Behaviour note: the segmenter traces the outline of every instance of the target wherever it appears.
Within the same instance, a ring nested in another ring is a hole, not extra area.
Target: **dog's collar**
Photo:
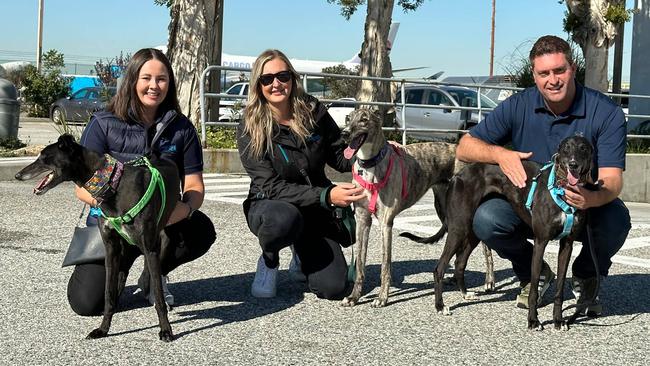
[[[102,167],[94,172],[93,176],[83,185],[83,188],[87,190],[91,195],[94,198],[100,201],[109,196],[107,193],[114,194],[117,189],[123,170],[123,164],[116,159],[106,153],[104,156],[104,163]]]
[[[357,160],[357,161],[362,168],[371,168],[377,165],[386,155],[389,150],[389,145],[390,145],[387,141],[386,144],[380,150],[378,154],[371,158],[366,160],[358,159]]]
[[[574,216],[576,209],[565,202],[561,197],[565,195],[564,188],[555,185],[555,174],[556,168],[555,163],[550,162],[541,168],[539,173],[534,178],[533,176],[531,187],[525,205],[528,211],[531,212],[533,200],[538,178],[544,170],[551,169],[548,177],[547,188],[552,198],[556,204],[566,215],[566,219],[564,223],[563,231],[555,238],[557,240],[567,236],[570,232],[574,222]]]

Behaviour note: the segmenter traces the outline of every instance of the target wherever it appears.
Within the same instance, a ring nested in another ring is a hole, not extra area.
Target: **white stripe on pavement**
[[[221,184],[217,186],[213,185],[207,185],[207,183],[205,189],[206,191],[219,190],[228,190],[247,193],[248,191],[249,185],[246,184],[242,185],[221,185]]]

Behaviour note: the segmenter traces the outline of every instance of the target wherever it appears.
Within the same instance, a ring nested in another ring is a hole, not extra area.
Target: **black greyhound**
[[[497,165],[478,163],[468,165],[452,179],[446,197],[447,207],[456,207],[448,212],[447,220],[448,236],[441,256],[435,271],[435,306],[439,313],[449,314],[449,310],[444,305],[442,296],[444,271],[453,255],[457,256],[456,265],[463,265],[479,241],[472,229],[472,221],[475,213],[483,198],[490,194],[500,194],[508,200],[519,217],[534,231],[534,246],[531,273],[531,287],[529,298],[528,329],[543,330],[537,311],[538,284],[542,267],[544,250],[548,242],[559,236],[564,230],[564,224],[568,216],[556,203],[547,186],[552,170],[555,176],[555,182],[550,182],[558,189],[567,184],[571,185],[582,184],[592,189],[598,188],[590,183],[593,151],[593,147],[587,139],[581,136],[572,136],[562,141],[549,169],[540,170],[540,164],[528,161],[522,161],[527,177],[526,189],[520,189],[513,185]],[[585,223],[585,211],[575,210],[572,226],[568,234],[560,239],[556,293],[554,298],[553,321],[556,329],[568,329],[567,324],[562,317],[563,288],[574,239],[581,231]],[[534,178],[537,182],[537,187],[534,192],[530,212],[526,207],[528,195]],[[463,276],[456,279],[460,288],[465,287]],[[462,274],[465,267],[455,269]]]
[[[159,255],[161,248],[160,232],[164,227],[180,195],[180,184],[176,166],[173,162],[153,156],[151,164],[155,169],[149,169],[149,165],[121,164],[108,155],[99,154],[76,143],[71,135],[62,135],[57,142],[45,147],[35,162],[29,165],[16,174],[15,179],[26,180],[45,172],[49,173],[34,187],[34,193],[40,195],[64,181],[71,181],[77,185],[99,193],[96,197],[103,214],[100,218],[99,227],[106,249],[106,271],[105,304],[102,324],[86,337],[90,339],[99,338],[107,336],[113,315],[116,311],[118,298],[124,287],[129,268],[120,265],[121,254],[133,244],[145,255],[145,267],[149,270],[160,327],[159,338],[167,342],[174,339],[167,313],[167,308],[163,296]],[[160,177],[164,192],[156,187],[150,194],[150,199],[143,207],[139,202],[146,194],[150,183],[156,176]],[[121,223],[120,234],[115,228],[115,222],[109,218],[118,218],[117,227]],[[134,215],[132,209],[137,206],[141,207],[141,211]]]

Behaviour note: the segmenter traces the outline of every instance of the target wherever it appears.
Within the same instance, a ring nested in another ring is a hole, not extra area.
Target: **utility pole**
[[[38,9],[38,24],[37,39],[36,62],[36,67],[39,72],[41,71],[42,61],[42,42],[43,20],[43,16],[44,0],[38,0],[39,4]]]
[[[492,0],[492,7],[491,28],[491,38],[490,55],[490,59],[489,76],[492,77],[493,75],[494,52],[494,48],[495,28],[495,15],[496,5],[495,7],[496,0]]]
[[[621,86],[622,76],[622,60],[623,56],[624,36],[625,23],[622,23],[617,26],[617,33],[615,41],[614,52],[613,78],[612,83],[612,92],[615,93],[620,94],[622,90]],[[620,96],[614,99],[620,104],[621,100]]]

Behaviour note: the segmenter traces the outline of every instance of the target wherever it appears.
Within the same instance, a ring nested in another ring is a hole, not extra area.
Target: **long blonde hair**
[[[244,112],[245,122],[244,133],[250,136],[250,143],[246,148],[250,156],[259,159],[266,153],[273,153],[272,140],[273,128],[277,122],[275,120],[267,101],[263,95],[259,78],[262,74],[264,65],[271,60],[278,58],[284,62],[292,75],[291,83],[292,83],[291,93],[289,97],[289,106],[293,120],[290,126],[291,131],[304,142],[306,137],[310,134],[309,129],[315,125],[310,108],[305,100],[305,93],[299,81],[299,76],[284,53],[275,49],[269,49],[261,53],[253,64],[247,105]]]

